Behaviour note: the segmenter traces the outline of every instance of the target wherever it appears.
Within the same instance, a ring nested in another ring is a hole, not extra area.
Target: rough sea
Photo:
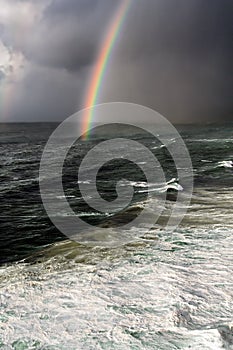
[[[93,349],[139,350],[143,349],[160,350],[186,349],[201,350],[233,349],[233,243],[232,239],[233,225],[233,125],[194,125],[177,127],[189,150],[193,165],[194,177],[194,188],[192,200],[187,213],[181,224],[172,234],[163,229],[163,223],[180,190],[185,193],[165,149],[147,134],[135,134],[135,139],[142,143],[154,153],[163,165],[167,183],[166,189],[167,197],[163,215],[145,237],[141,233],[141,227],[135,227],[135,239],[128,243],[112,247],[101,246],[98,242],[89,246],[71,241],[56,229],[46,214],[41,201],[39,186],[39,168],[40,160],[46,141],[57,125],[48,123],[18,124],[0,124],[0,322],[0,349],[9,350],[40,349],[89,350]],[[128,210],[122,213],[124,221],[136,215],[146,202],[148,190],[152,193],[157,183],[147,183],[138,168],[124,161],[119,163],[113,161],[102,167],[99,174],[99,189],[105,199],[112,201],[116,196],[114,185],[121,178],[129,180],[134,188],[135,196]],[[69,153],[64,166],[63,183],[66,195],[72,208],[85,220],[94,225],[116,224],[120,221],[92,210],[83,201],[78,190],[77,163],[91,147],[100,141],[98,134],[86,141],[80,140]]]

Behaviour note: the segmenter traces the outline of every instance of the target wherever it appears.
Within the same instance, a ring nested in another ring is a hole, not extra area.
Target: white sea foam
[[[233,161],[229,160],[225,160],[227,161],[222,161],[218,163],[218,166],[221,167],[228,168],[232,168],[233,166]]]
[[[233,245],[231,236],[232,228],[217,226],[200,225],[195,228],[188,224],[171,236],[155,228],[151,233],[152,240],[114,249],[82,247],[76,243],[58,243],[34,258],[34,264],[22,263],[0,268],[1,294],[1,333],[0,338],[6,349],[10,348],[41,349],[128,349],[169,349],[222,350],[223,343],[230,350],[230,342],[222,338],[218,327],[227,327],[232,320],[233,299],[232,254]],[[203,211],[203,207],[197,210]]]

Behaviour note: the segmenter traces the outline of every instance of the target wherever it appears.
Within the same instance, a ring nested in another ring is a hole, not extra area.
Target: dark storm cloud
[[[232,20],[233,8],[233,2],[229,0],[188,0],[158,0],[160,1],[147,0],[146,4],[140,3],[133,5],[131,15],[129,19],[130,23],[128,33],[131,43],[129,51],[139,54],[154,54],[159,52],[180,53],[178,54],[186,53],[199,55],[204,52],[225,49],[232,51],[232,44],[233,24]]]
[[[87,66],[93,64],[102,38],[107,25],[116,8],[117,2],[102,0],[65,0],[58,0],[52,2],[45,10],[42,20],[32,34],[29,45],[25,45],[24,50],[26,57],[40,64],[46,65],[54,67],[65,68],[72,71],[76,70],[80,70],[83,66]]]
[[[181,122],[227,120],[233,119],[233,101],[232,97],[233,83],[233,0],[147,0],[145,1],[132,1],[131,7],[118,40],[118,44],[114,49],[111,62],[103,85],[101,101],[125,101],[138,103],[154,108],[173,122]],[[26,58],[29,67],[24,78],[18,86],[20,93],[13,109],[22,117],[53,120],[65,118],[76,107],[82,107],[82,97],[85,90],[90,71],[94,63],[106,29],[120,2],[111,0],[39,0],[31,2],[32,6],[42,3],[46,4],[40,17],[24,36],[18,36],[0,23],[0,37],[11,50],[21,51]],[[31,0],[10,0],[11,3],[30,3]],[[43,118],[40,111],[43,104]]]
[[[233,83],[233,2],[226,0],[221,1],[215,0],[202,1],[198,0],[173,0],[153,1],[147,0],[146,4],[138,3],[132,6],[132,10],[122,37],[122,42],[105,89],[104,100],[128,100],[146,105],[158,110],[173,121],[185,122],[196,121],[233,120],[233,103],[232,99]]]

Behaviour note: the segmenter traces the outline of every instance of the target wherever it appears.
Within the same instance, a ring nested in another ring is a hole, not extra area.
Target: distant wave
[[[233,161],[229,160],[224,161],[218,162],[218,167],[231,168],[233,167]]]
[[[193,139],[190,141],[195,142],[212,142],[216,143],[229,142],[233,142],[233,139],[229,138],[225,139],[219,139],[216,138],[212,139]]]

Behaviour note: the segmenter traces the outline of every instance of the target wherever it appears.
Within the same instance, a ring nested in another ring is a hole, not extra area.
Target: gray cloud
[[[83,80],[86,80],[81,76],[72,74],[65,70],[51,69],[50,67],[36,66],[33,65],[27,68],[27,73],[22,81],[17,82],[15,87],[13,104],[9,107],[12,118],[15,121],[59,121],[64,119],[75,112],[82,99],[83,89]]]
[[[3,79],[4,81],[5,75],[5,74],[0,68],[0,84]]]
[[[114,49],[108,71],[103,86],[100,101],[125,101],[139,103],[155,109],[174,122],[233,120],[233,102],[232,98],[233,84],[233,2],[229,0],[147,0],[142,2],[133,1],[119,38],[118,44]],[[18,93],[12,108],[11,119],[40,120],[61,120],[83,106],[83,97],[89,75],[107,27],[120,1],[98,0],[55,0],[51,1],[43,0],[33,1],[25,0],[22,2],[34,5],[33,20],[28,21],[27,34],[17,35],[17,22],[12,19],[9,26],[5,23],[0,23],[0,38],[10,50],[22,52],[25,58],[25,69],[23,78],[14,86]],[[10,2],[20,4],[20,0],[10,0]]]
[[[63,68],[73,71],[80,70],[83,66],[87,66],[93,64],[102,38],[107,25],[116,8],[117,3],[109,2],[105,0],[65,0],[58,0],[52,2],[45,10],[42,19],[37,27],[32,32],[29,42],[24,44],[22,49],[25,55],[28,59],[40,64],[54,67]]]
[[[140,2],[133,6],[131,15],[122,35],[122,41],[109,74],[103,94],[103,100],[128,100],[146,105],[158,110],[172,121],[181,122],[200,121],[233,120],[233,102],[230,96],[230,91],[233,91],[233,27],[232,23],[233,9],[233,3],[226,0],[221,1],[179,0],[152,1],[148,0],[145,5]]]

